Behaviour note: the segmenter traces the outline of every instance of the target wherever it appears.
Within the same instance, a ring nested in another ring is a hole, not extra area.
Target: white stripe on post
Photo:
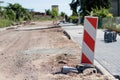
[[[94,54],[95,46],[96,36],[98,21],[98,17],[85,16],[84,25],[84,32],[83,41],[82,50],[82,54],[81,63],[84,64],[93,64],[94,60]]]
[[[93,61],[94,55],[92,51],[87,45],[87,44],[83,42],[83,46],[82,51],[86,56],[87,57],[91,58],[89,59],[92,63]]]
[[[92,25],[87,19],[84,26],[90,26],[88,27],[84,27],[85,29],[94,40],[95,40],[96,36],[96,30],[93,26],[92,28]]]

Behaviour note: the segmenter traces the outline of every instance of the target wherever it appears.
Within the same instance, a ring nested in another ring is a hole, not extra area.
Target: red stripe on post
[[[86,57],[84,53],[82,53],[82,58],[81,62],[83,63],[92,64],[92,62]]]
[[[84,41],[93,52],[94,52],[95,42],[92,38],[87,32],[85,29],[84,34]]]
[[[84,63],[88,64],[93,64],[94,58],[95,43],[95,40],[94,40],[96,37],[96,31],[94,30],[97,30],[98,18],[99,17],[94,17],[86,16],[85,19],[86,22],[84,24],[84,28],[85,26],[84,30],[84,34],[83,41],[86,45],[83,44],[82,48],[83,46],[82,50],[88,50],[83,52],[82,53],[81,63],[82,63],[86,64]],[[87,32],[90,28],[92,28],[91,31]],[[93,31],[95,31],[94,33],[93,35]],[[90,24],[92,25],[89,25]]]
[[[89,17],[85,18],[92,24],[95,29],[97,28],[97,23],[98,19],[96,18],[87,18]]]

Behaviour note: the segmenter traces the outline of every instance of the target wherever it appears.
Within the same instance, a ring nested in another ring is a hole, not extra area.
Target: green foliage
[[[83,13],[86,13],[87,14],[86,10],[90,12],[93,11],[91,10],[97,7],[99,11],[101,8],[109,9],[111,7],[110,0],[81,0],[81,7],[83,11]]]
[[[55,8],[53,8],[51,12],[51,16],[52,18],[56,18],[58,15],[58,10]]]
[[[27,18],[25,20],[28,20],[30,17],[30,13],[27,11],[29,10],[27,10],[21,6],[21,5],[16,3],[14,4],[9,3],[9,4],[6,8],[7,12],[8,11],[11,9],[15,14],[14,16],[15,16],[17,21],[19,21],[22,17],[24,21],[24,17],[25,18]],[[13,16],[13,15],[12,14],[12,16]]]
[[[72,11],[72,16],[77,16],[77,9],[79,2],[79,0],[74,1],[76,0],[72,0],[71,4],[70,2],[70,7]]]
[[[51,13],[50,9],[44,11],[47,13],[45,14],[51,16],[52,13]]]
[[[82,8],[78,10],[83,12],[80,14],[83,16],[85,16],[89,14],[88,12],[87,14],[87,11],[90,12],[93,10],[91,9],[96,9],[97,6],[98,10],[102,9],[100,8],[110,9],[111,7],[110,0],[72,0],[71,4],[70,5],[72,12],[73,10],[73,15],[76,15],[77,14],[77,10],[80,5],[81,7]]]
[[[13,22],[7,19],[0,19],[0,28],[10,26]]]
[[[4,14],[5,12],[5,18],[10,20],[15,21],[15,16],[16,16],[15,12],[11,9],[7,9],[9,10],[5,10]]]
[[[70,19],[73,23],[77,23],[78,21],[78,16],[71,16],[69,17]]]
[[[100,9],[96,7],[97,8],[93,8],[92,10],[93,12],[93,16],[98,16],[99,17],[98,24],[98,28],[105,28],[101,25],[103,24],[102,19],[105,18],[113,18],[113,16],[110,12],[109,9],[103,8],[101,7]],[[90,12],[87,13],[90,14]]]
[[[66,14],[63,12],[61,12],[60,15],[61,17],[65,17]]]
[[[78,16],[70,16],[70,19],[78,19]]]
[[[108,17],[113,18],[112,14],[110,13],[109,9],[103,8],[101,7],[100,9],[96,7],[97,8],[92,8],[93,14],[95,16],[102,17],[100,18]],[[89,14],[91,13],[89,12],[88,12]]]
[[[27,20],[31,20],[32,16],[30,12],[26,9],[21,6],[21,5],[16,3],[14,4],[9,3],[7,7],[4,7],[0,6],[0,23],[1,21],[0,27],[7,26],[8,26],[14,22],[19,22],[25,20],[26,21]]]

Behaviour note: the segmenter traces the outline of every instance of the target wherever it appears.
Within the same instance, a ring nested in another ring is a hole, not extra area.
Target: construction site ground
[[[64,30],[60,27],[52,27],[55,25],[52,25],[52,21],[48,21],[44,22],[34,22],[34,24],[23,25],[16,28],[5,30],[0,31],[0,80],[108,80],[108,78],[106,75],[102,75],[99,73],[95,73],[91,74],[87,73],[87,69],[86,72],[78,74],[74,73],[62,74],[61,71],[62,66],[69,66],[74,67],[78,64],[80,63],[81,54],[81,50],[78,44],[77,44],[71,40],[70,40],[65,36],[63,32]]]

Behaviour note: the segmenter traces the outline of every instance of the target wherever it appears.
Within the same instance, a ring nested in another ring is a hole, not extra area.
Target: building
[[[111,0],[112,11],[111,11],[113,14],[113,16],[120,16],[120,0]]]

